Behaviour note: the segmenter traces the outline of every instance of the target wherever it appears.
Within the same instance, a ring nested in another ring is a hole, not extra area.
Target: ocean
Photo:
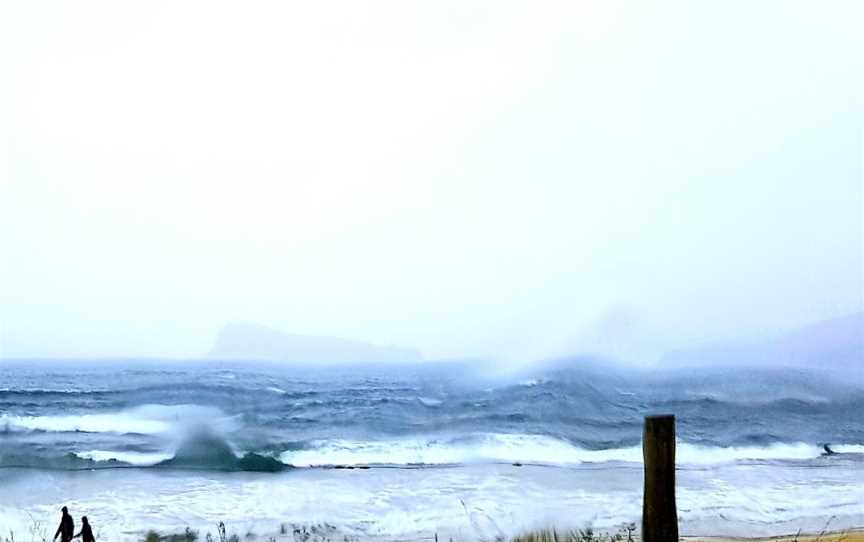
[[[294,529],[315,528],[330,538],[419,539],[435,534],[465,540],[489,540],[546,525],[614,530],[641,517],[641,432],[645,414],[672,413],[677,419],[678,508],[682,535],[767,535],[864,526],[864,383],[858,374],[842,380],[799,369],[702,368],[654,373],[584,361],[500,371],[490,364],[444,363],[315,367],[299,364],[116,360],[95,362],[9,361],[0,363],[0,537],[13,530],[17,541],[52,537],[61,506],[67,505],[77,520],[87,514],[99,540],[141,540],[146,531],[182,532],[186,527],[215,534],[220,521],[240,537],[290,539]],[[829,444],[835,455],[824,455],[823,444]]]

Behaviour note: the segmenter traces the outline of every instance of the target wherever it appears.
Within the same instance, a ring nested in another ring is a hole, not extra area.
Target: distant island
[[[220,330],[213,346],[205,357],[209,359],[230,360],[283,361],[321,363],[360,362],[368,363],[387,362],[414,362],[424,360],[419,351],[413,349],[378,345],[357,340],[322,336],[311,336],[287,333],[264,325],[246,322],[235,322],[227,325]]]

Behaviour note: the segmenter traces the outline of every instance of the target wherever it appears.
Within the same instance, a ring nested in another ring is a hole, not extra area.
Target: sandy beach
[[[682,537],[682,540],[697,542],[733,542],[740,541],[763,542],[864,542],[864,527],[859,528],[821,533],[803,533],[769,537],[758,537],[754,538],[740,537]]]

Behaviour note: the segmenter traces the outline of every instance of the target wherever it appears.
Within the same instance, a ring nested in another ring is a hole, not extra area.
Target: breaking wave
[[[446,438],[374,440],[369,441],[337,439],[310,441],[275,456],[265,451],[239,451],[225,438],[202,425],[187,435],[173,451],[149,452],[122,450],[89,450],[53,457],[45,457],[10,454],[0,455],[0,466],[63,469],[86,469],[136,467],[231,471],[277,472],[288,468],[310,467],[426,467],[489,464],[541,465],[565,467],[577,467],[581,465],[637,465],[642,463],[642,449],[638,446],[596,450],[590,450],[550,436],[515,434],[484,434]],[[743,462],[825,462],[846,459],[864,462],[864,444],[833,445],[836,456],[826,457],[821,447],[807,443],[775,444],[759,447],[714,447],[683,442],[677,445],[677,462],[679,466],[707,466]]]
[[[7,433],[23,431],[103,433],[155,435],[167,433],[173,429],[201,420],[206,420],[210,423],[231,424],[231,419],[223,415],[218,409],[196,405],[165,405],[151,404],[120,411],[107,413],[71,415],[26,416],[0,415],[0,428]]]
[[[450,465],[488,463],[515,463],[565,466],[600,463],[642,463],[642,451],[640,446],[595,450],[589,450],[550,436],[509,434],[483,434],[469,437],[364,441],[340,440],[315,441],[306,449],[285,451],[279,456],[283,462],[300,467],[339,465],[357,466],[362,465]],[[680,442],[677,448],[677,461],[679,465],[707,465],[746,461],[797,461],[821,458],[824,454],[821,447],[807,443],[775,444],[759,447],[714,447]],[[838,445],[833,449],[840,454],[864,454],[864,445]]]

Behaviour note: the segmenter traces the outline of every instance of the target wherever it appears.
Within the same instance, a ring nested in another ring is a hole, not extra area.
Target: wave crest
[[[585,449],[564,440],[542,435],[508,434],[482,434],[469,437],[379,440],[360,441],[339,439],[335,440],[313,441],[304,449],[284,451],[280,456],[283,462],[295,466],[310,467],[340,465],[350,466],[371,465],[447,465],[481,463],[508,463],[557,465],[564,466],[591,463],[643,463],[641,446],[594,450]],[[679,442],[677,449],[677,460],[680,465],[709,465],[743,461],[796,461],[820,458],[823,451],[821,447],[807,443],[771,444],[766,446],[718,447]],[[857,445],[837,445],[838,452],[855,453],[864,447]]]
[[[225,425],[230,423],[230,418],[226,418],[218,409],[196,405],[172,405],[150,404],[115,412],[95,414],[35,416],[22,416],[4,415],[0,416],[0,425],[6,432],[31,431],[54,432],[74,432],[154,435],[166,433],[176,428],[202,420],[210,420],[214,423]]]

